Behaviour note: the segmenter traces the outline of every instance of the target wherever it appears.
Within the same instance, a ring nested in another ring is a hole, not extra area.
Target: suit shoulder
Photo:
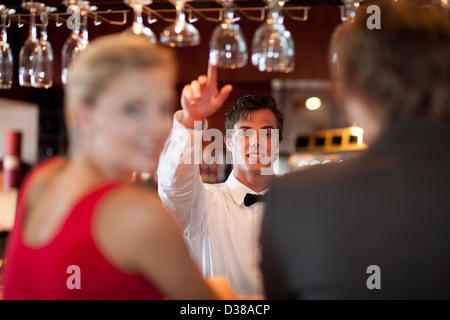
[[[336,175],[340,174],[347,169],[344,163],[330,163],[332,164],[319,165],[313,166],[303,169],[296,171],[290,172],[278,177],[274,180],[279,184],[301,184],[305,181],[313,180],[316,181],[330,176],[331,175]]]

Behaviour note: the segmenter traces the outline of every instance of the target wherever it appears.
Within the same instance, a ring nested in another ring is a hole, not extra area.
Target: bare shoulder
[[[117,188],[108,193],[96,209],[93,224],[93,236],[99,248],[106,257],[120,268],[129,271],[135,271],[141,268],[137,264],[138,258],[143,255],[147,255],[154,251],[154,246],[158,246],[165,245],[158,240],[166,234],[181,234],[177,226],[169,214],[165,211],[155,190],[149,189],[144,187],[131,185],[125,185]]]
[[[41,183],[46,182],[51,179],[62,169],[69,163],[69,159],[62,157],[56,157],[45,161],[39,164],[34,168],[34,172],[32,178],[34,183]]]
[[[61,170],[65,168],[69,162],[68,158],[60,157],[57,157],[47,160],[37,165],[33,170],[28,178],[29,179],[28,202],[32,203],[41,197],[46,188],[61,171]]]
[[[102,201],[101,206],[97,209],[101,219],[102,215],[110,221],[113,220],[120,224],[121,226],[133,224],[139,221],[142,223],[146,221],[149,222],[164,218],[167,214],[164,209],[156,190],[140,186],[130,184],[121,186],[110,192],[108,196]]]

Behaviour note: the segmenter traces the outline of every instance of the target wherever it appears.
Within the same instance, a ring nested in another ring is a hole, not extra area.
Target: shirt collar
[[[258,194],[265,194],[268,190],[270,188],[267,188],[261,192],[257,192],[253,190],[246,186],[237,179],[234,174],[234,171],[232,171],[229,176],[225,183],[227,186],[235,203],[240,206],[244,203],[244,198],[247,193]]]

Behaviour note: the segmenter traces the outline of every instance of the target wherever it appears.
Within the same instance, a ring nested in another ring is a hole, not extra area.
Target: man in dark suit
[[[262,228],[262,265],[265,292],[268,299],[450,299],[450,26],[441,8],[416,7],[417,1],[392,2],[371,1],[360,7],[354,22],[343,24],[331,47],[338,59],[331,69],[338,99],[350,120],[365,128],[365,139],[370,148],[355,159],[288,174],[275,180],[271,188]],[[367,9],[368,5],[378,5],[380,28],[369,28],[367,21],[374,7]]]

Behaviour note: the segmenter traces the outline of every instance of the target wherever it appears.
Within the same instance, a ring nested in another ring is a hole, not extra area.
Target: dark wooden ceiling
[[[234,70],[221,70],[219,82],[231,82],[235,85],[255,83],[263,83],[267,86],[273,77],[288,78],[328,78],[327,56],[328,42],[331,34],[335,27],[340,21],[340,11],[338,7],[340,0],[289,0],[286,5],[292,7],[311,6],[307,22],[295,21],[287,16],[285,22],[286,28],[290,30],[296,46],[296,66],[294,72],[289,74],[260,72],[249,63],[245,68]],[[195,25],[201,33],[201,43],[198,47],[173,48],[178,58],[179,66],[179,75],[178,79],[180,84],[186,83],[205,71],[208,58],[208,46],[212,31],[217,23],[199,18]],[[105,22],[97,26],[92,16],[89,20],[89,39],[92,40],[99,36],[122,31],[131,25],[133,18],[132,9],[120,1],[93,1],[89,3],[98,7],[98,12],[110,9],[120,11],[126,10],[127,14],[126,24],[112,24]],[[61,87],[60,75],[61,61],[61,52],[64,42],[70,34],[70,30],[62,26],[57,27],[54,20],[48,26],[49,40],[52,44],[55,57],[55,87]],[[13,49],[16,69],[20,48],[28,36],[28,16],[23,16],[24,27],[18,28],[17,21],[13,21],[8,30],[8,39]],[[245,35],[250,54],[252,36],[260,25],[261,21],[248,19],[243,17],[239,22]],[[249,9],[263,7],[266,3],[261,0],[235,0],[238,6]],[[195,0],[188,3],[200,9],[209,8],[220,8],[215,0]],[[172,4],[165,0],[154,0],[150,7],[155,10],[174,10]],[[154,24],[149,25],[146,18],[144,23],[152,29],[157,37],[168,22],[160,19]],[[22,0],[8,1],[4,0],[0,2],[10,8],[16,8],[18,14],[23,13],[30,14],[20,7]],[[60,13],[66,13],[66,8],[62,4],[62,0],[42,0],[46,5],[57,6]],[[109,14],[102,13],[102,17],[119,22],[122,18],[121,14]],[[18,88],[16,71],[11,92],[23,88]],[[175,18],[174,13],[165,11],[162,15],[168,18]],[[203,12],[210,17],[217,18],[219,14],[212,12]],[[260,15],[256,11],[247,11],[252,18]],[[296,16],[301,16],[303,12],[293,9],[292,14]]]

